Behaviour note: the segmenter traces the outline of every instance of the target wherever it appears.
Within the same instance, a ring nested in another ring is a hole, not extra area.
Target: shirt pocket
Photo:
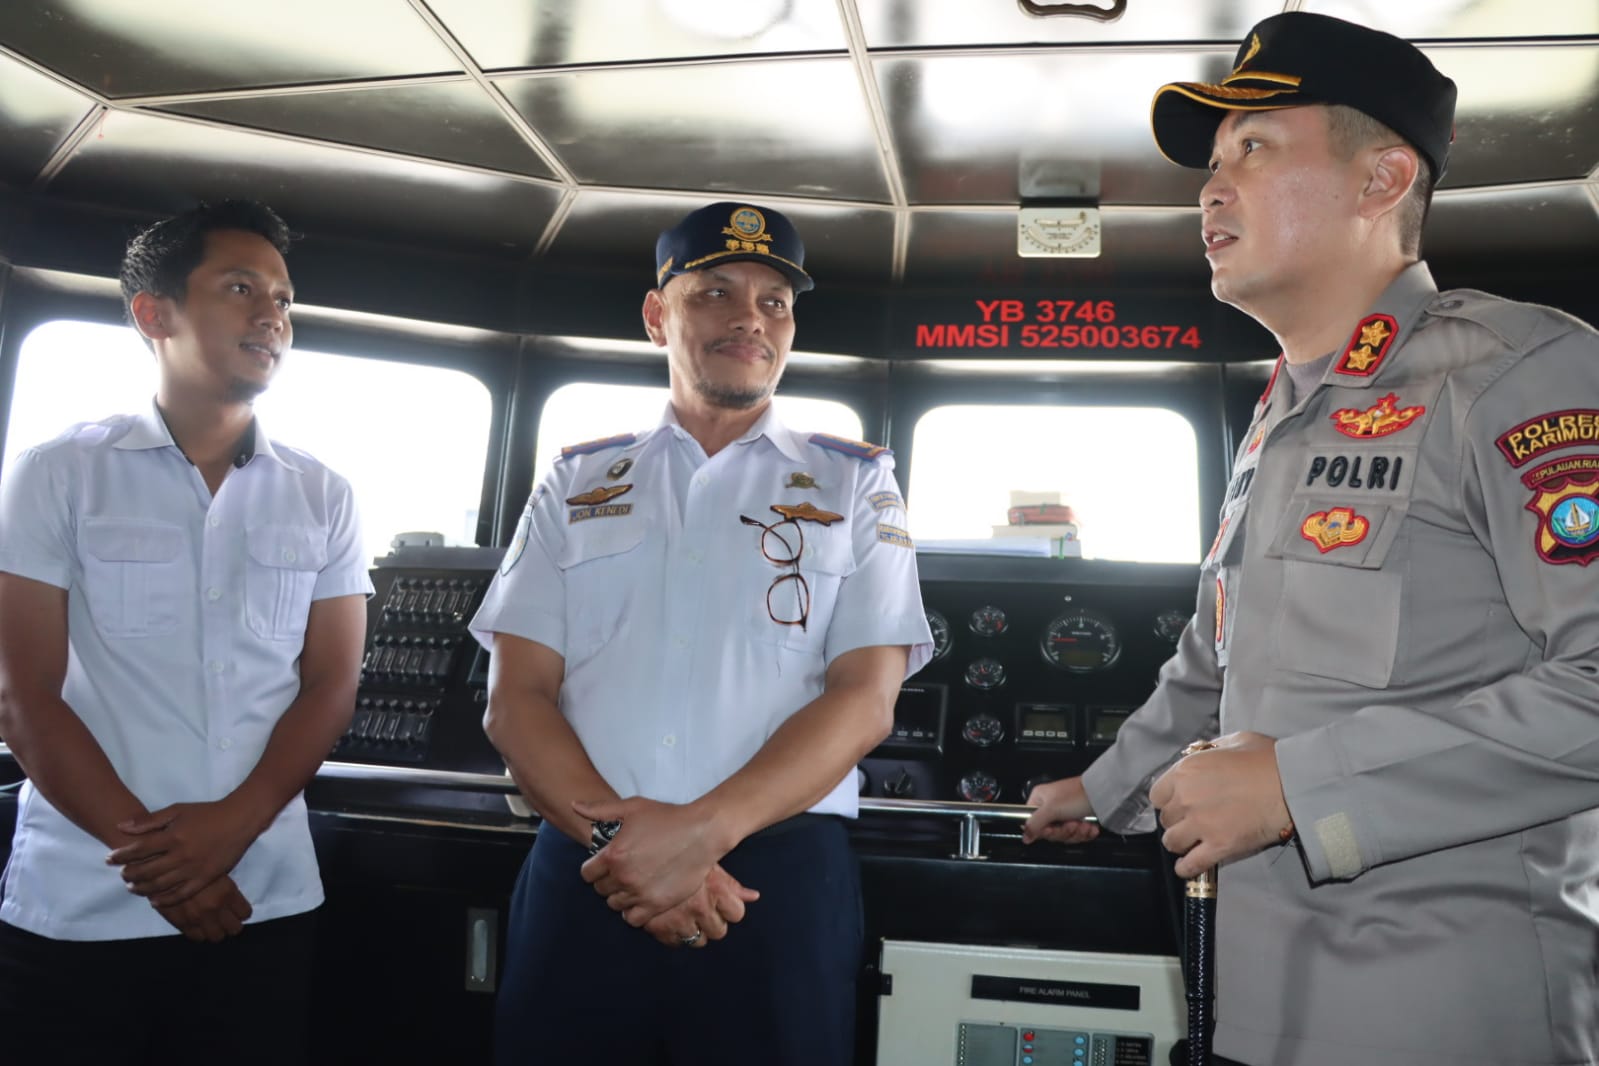
[[[326,532],[318,528],[270,524],[247,529],[245,535],[247,553],[245,580],[245,608],[246,622],[251,632],[267,640],[294,640],[304,636],[316,578],[327,562]]]
[[[647,578],[642,572],[644,528],[641,523],[599,518],[591,526],[586,524],[571,528],[555,562],[562,573],[565,587],[566,619],[565,647],[561,649],[569,673],[580,662],[592,657],[616,636],[630,603],[635,584]]]
[[[184,549],[186,536],[182,528],[173,524],[141,520],[109,519],[86,519],[81,534],[84,570],[84,591],[95,626],[107,637],[132,638],[170,635],[178,630],[185,585]]]
[[[1392,678],[1399,643],[1405,579],[1403,552],[1396,547],[1408,507],[1402,504],[1332,503],[1299,498],[1286,516],[1269,553],[1283,560],[1283,590],[1275,636],[1277,664],[1290,671],[1347,682],[1371,689],[1387,688]],[[1248,600],[1247,574],[1242,595]]]
[[[752,548],[746,552],[739,573],[739,597],[743,602],[748,631],[753,641],[815,655],[823,655],[830,622],[843,578],[852,568],[847,529],[807,524],[803,551],[798,565],[775,563],[763,554],[754,538],[760,536],[760,530],[752,530]],[[805,625],[797,624],[803,613]]]

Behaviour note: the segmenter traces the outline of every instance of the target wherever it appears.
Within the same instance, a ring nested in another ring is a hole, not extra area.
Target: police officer
[[[771,406],[795,332],[794,298],[812,287],[796,229],[776,210],[725,201],[692,212],[656,242],[657,285],[642,303],[646,334],[667,352],[671,401],[656,428],[567,448],[531,497],[472,630],[493,652],[486,730],[543,823],[514,891],[496,1020],[496,1061],[521,1064],[592,1061],[597,1038],[613,1062],[824,1064],[851,1062],[862,921],[858,874],[843,821],[858,811],[854,765],[888,733],[899,684],[931,655],[905,513],[886,448],[789,430]]]
[[[1431,188],[1449,162],[1456,88],[1419,51],[1395,37],[1325,16],[1289,12],[1256,25],[1221,84],[1168,84],[1155,95],[1155,141],[1173,162],[1211,171],[1199,197],[1213,292],[1274,332],[1283,354],[1237,455],[1217,538],[1203,564],[1198,609],[1153,695],[1084,776],[1040,787],[1025,837],[1073,841],[1093,836],[1088,813],[1114,831],[1154,828],[1154,807],[1183,877],[1220,863],[1218,1053],[1258,1066],[1413,1066],[1468,1063],[1599,1063],[1599,648],[1599,374],[1599,337],[1568,315],[1467,290],[1438,292],[1417,247]],[[1187,744],[1219,733],[1221,746],[1168,765]]]
[[[345,727],[352,713],[370,590],[350,485],[310,456],[268,438],[252,411],[292,342],[286,226],[260,203],[228,202],[201,207],[155,225],[130,243],[121,271],[129,317],[156,354],[158,395],[143,412],[75,427],[47,444],[23,451],[6,472],[0,499],[0,732],[27,774],[0,909],[0,1035],[9,1063],[293,1063],[306,1061],[313,916],[323,896],[301,791]]]

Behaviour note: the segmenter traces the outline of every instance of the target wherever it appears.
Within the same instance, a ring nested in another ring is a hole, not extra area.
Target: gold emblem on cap
[[[587,492],[570,497],[566,501],[569,505],[580,506],[591,506],[603,504],[612,499],[629,492],[632,488],[632,483],[613,486],[599,486]]]
[[[812,521],[827,526],[843,518],[841,514],[819,509],[808,501],[797,505],[771,505],[771,510],[779,514],[784,518],[795,521]]]
[[[766,234],[766,221],[763,214],[758,209],[748,206],[742,206],[735,209],[730,218],[729,226],[732,233],[742,239],[750,241],[771,240]]]
[[[1250,45],[1245,55],[1238,63],[1233,70],[1232,74],[1236,75],[1257,55],[1261,48],[1261,43],[1258,34],[1252,34]]]
[[[802,471],[790,473],[788,481],[784,484],[784,488],[813,489],[819,488],[813,474]]]

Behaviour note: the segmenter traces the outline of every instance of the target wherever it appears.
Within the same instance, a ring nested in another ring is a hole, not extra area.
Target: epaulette
[[[638,439],[637,434],[627,433],[567,446],[562,448],[560,454],[561,458],[568,458],[576,456],[585,455],[616,447],[622,447],[633,443]]]
[[[885,455],[893,456],[892,450],[882,446],[820,433],[814,433],[808,439],[810,443],[826,449],[842,453],[864,461],[873,461]]]

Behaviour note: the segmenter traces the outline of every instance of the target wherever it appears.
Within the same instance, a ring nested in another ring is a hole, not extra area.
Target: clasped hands
[[[636,797],[600,803],[573,802],[573,811],[589,821],[621,820],[622,828],[605,848],[582,865],[581,875],[631,927],[641,928],[667,947],[703,947],[726,936],[730,926],[744,919],[746,905],[759,899],[759,892],[742,885],[722,868],[703,819],[685,807]]]
[[[1180,856],[1175,868],[1178,875],[1188,879],[1218,865],[1251,855],[1283,840],[1283,827],[1293,824],[1283,796],[1275,755],[1276,740],[1258,733],[1240,732],[1218,738],[1211,748],[1183,758],[1156,780],[1150,792],[1150,803],[1159,811],[1165,848]],[[1023,840],[1029,844],[1041,839],[1078,844],[1098,836],[1098,826],[1082,820],[1093,813],[1079,777],[1045,783],[1034,789],[1026,802],[1039,808],[1023,826]]]
[[[106,858],[107,865],[119,866],[128,890],[147,899],[159,914],[190,940],[218,942],[240,932],[253,910],[229,874],[253,839],[253,835],[226,801],[175,804],[119,824],[116,829],[135,840],[114,849]]]

